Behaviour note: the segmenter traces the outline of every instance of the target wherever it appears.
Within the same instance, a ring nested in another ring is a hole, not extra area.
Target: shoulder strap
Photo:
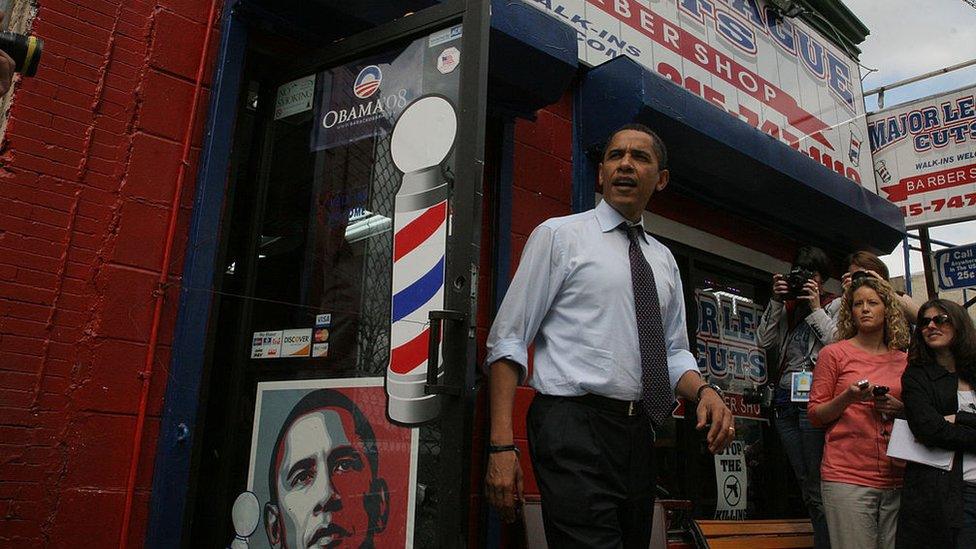
[[[787,330],[786,338],[788,338],[790,333],[794,330],[797,324],[797,321],[795,317],[795,313],[797,306],[796,300],[789,300],[784,302],[785,313],[787,320],[788,332]]]

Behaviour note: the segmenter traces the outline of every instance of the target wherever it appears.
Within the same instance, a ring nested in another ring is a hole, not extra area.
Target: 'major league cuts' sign
[[[767,368],[765,352],[759,345],[756,331],[762,312],[758,305],[746,299],[696,289],[695,297],[698,308],[698,325],[695,339],[699,370],[711,380],[727,380],[733,385],[751,386],[764,384],[767,380]]]
[[[976,113],[976,86],[900,105],[868,116],[868,130],[879,194],[901,207],[908,228],[966,220],[976,216]]]
[[[534,0],[529,3],[577,28],[581,60],[594,66],[624,54],[716,106],[789,145],[855,182],[870,181],[870,174],[863,169],[870,162],[862,156],[866,134],[858,63],[798,19],[785,19],[761,0]]]

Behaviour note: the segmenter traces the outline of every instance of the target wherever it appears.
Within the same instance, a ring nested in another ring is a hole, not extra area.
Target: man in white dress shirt
[[[645,549],[649,544],[655,485],[653,458],[654,427],[662,422],[676,393],[697,405],[697,428],[708,429],[706,439],[710,452],[722,452],[734,437],[733,418],[716,386],[703,382],[689,348],[680,274],[671,252],[643,230],[642,215],[652,194],[665,188],[669,179],[666,149],[658,136],[646,126],[630,123],[611,135],[598,170],[604,201],[591,211],[547,220],[533,231],[523,251],[521,262],[493,324],[488,341],[487,366],[490,378],[491,425],[486,490],[489,501],[506,521],[514,520],[521,499],[522,483],[518,451],[513,447],[512,412],[515,388],[525,377],[537,392],[526,419],[535,475],[540,489],[547,542],[550,547],[631,547]],[[528,377],[528,347],[535,344],[533,370]],[[658,303],[647,308],[649,287],[649,296],[656,294]],[[653,322],[648,322],[647,309],[653,311]]]

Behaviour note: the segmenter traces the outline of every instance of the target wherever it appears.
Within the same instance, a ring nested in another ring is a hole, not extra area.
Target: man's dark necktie
[[[642,383],[641,404],[645,412],[656,425],[661,425],[670,414],[673,407],[673,396],[668,373],[667,356],[661,310],[653,272],[640,249],[640,234],[644,231],[641,226],[624,226],[629,238],[629,252],[637,327],[639,338],[642,372]]]

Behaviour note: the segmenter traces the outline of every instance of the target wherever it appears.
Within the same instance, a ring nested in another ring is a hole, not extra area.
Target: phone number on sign
[[[930,212],[938,212],[946,208],[960,208],[976,206],[976,192],[963,195],[959,195],[948,198],[933,199],[927,203],[915,203],[903,205],[900,208],[905,217],[915,217]]]

